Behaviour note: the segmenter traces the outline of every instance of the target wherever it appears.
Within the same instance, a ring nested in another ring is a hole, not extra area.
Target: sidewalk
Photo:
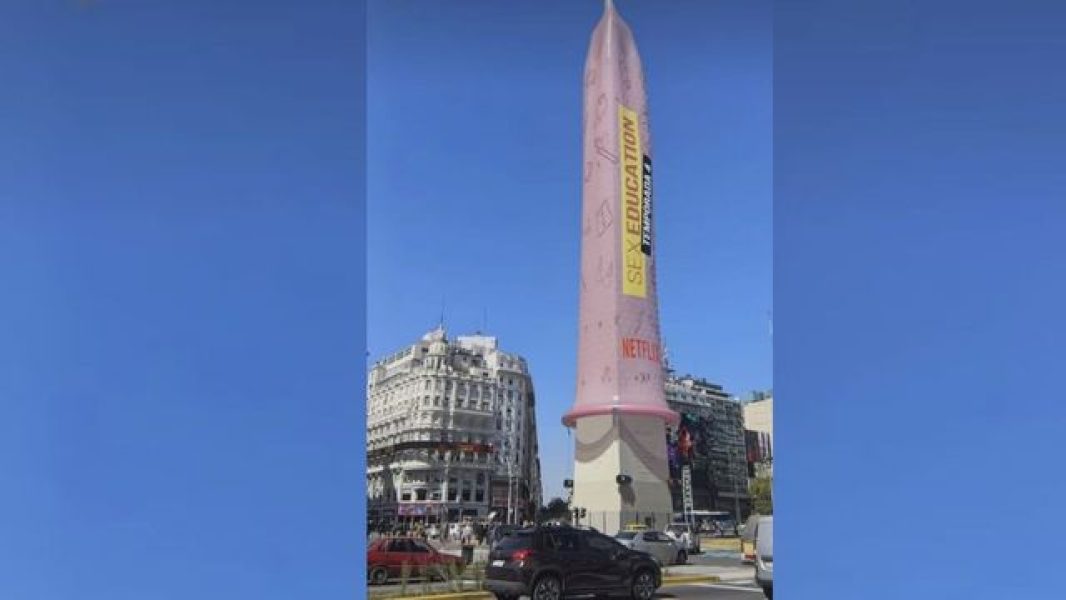
[[[708,565],[688,564],[671,566],[664,568],[670,577],[704,576],[717,577],[724,583],[748,583],[754,580],[754,567],[746,565],[740,566],[720,566]]]

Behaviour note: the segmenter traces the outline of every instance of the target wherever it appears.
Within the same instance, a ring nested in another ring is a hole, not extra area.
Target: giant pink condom
[[[642,65],[631,31],[608,0],[602,17],[593,32],[585,68],[583,130],[584,153],[582,243],[577,386],[575,404],[562,420],[570,428],[582,417],[611,414],[652,415],[674,424],[679,418],[665,403],[655,267],[656,242],[652,217],[651,141]]]

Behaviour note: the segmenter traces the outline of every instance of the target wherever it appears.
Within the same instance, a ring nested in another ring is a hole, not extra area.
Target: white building
[[[759,392],[753,394],[751,398],[746,400],[744,404],[744,421],[746,429],[753,431],[769,434],[772,440],[773,432],[773,397],[772,392]]]
[[[745,402],[743,407],[745,427],[750,433],[748,443],[750,460],[754,463],[757,474],[768,474],[772,476],[773,442],[773,396],[772,392],[754,392],[752,397]]]
[[[420,341],[374,364],[369,372],[367,397],[368,515],[371,522],[453,522],[463,517],[489,517],[519,521],[532,517],[542,501],[536,427],[534,387],[524,358],[499,350],[495,336],[461,336],[450,342],[442,327],[427,333]]]

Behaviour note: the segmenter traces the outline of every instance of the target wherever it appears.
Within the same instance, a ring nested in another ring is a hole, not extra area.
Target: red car
[[[368,562],[368,577],[371,584],[384,584],[391,578],[400,577],[404,564],[410,565],[409,576],[414,577],[425,575],[444,579],[451,570],[449,565],[455,565],[456,570],[462,570],[463,563],[460,557],[440,552],[420,539],[403,537],[376,540],[369,545],[367,554]]]

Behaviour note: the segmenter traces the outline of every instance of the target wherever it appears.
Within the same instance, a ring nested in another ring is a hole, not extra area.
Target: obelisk
[[[563,418],[563,424],[576,430],[573,506],[587,509],[585,523],[610,534],[633,522],[648,523],[660,528],[670,522],[672,506],[669,488],[665,426],[679,418],[666,404],[655,273],[656,242],[653,221],[651,141],[642,65],[632,34],[610,0],[606,0],[603,16],[594,29],[585,66],[583,132],[584,156],[578,366],[575,404]]]

